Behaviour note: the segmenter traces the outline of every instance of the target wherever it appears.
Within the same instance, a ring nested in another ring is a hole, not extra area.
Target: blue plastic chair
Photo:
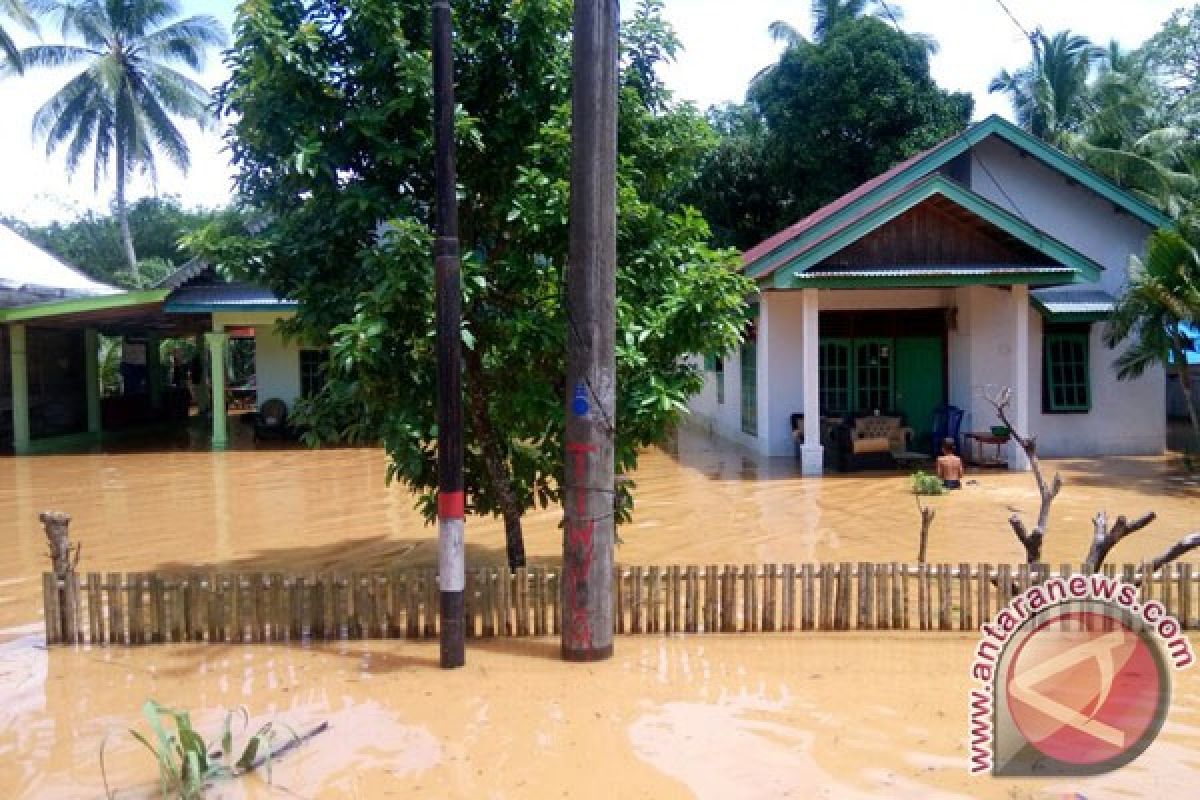
[[[933,416],[930,446],[930,453],[936,458],[940,453],[943,440],[949,438],[954,441],[956,452],[962,454],[960,434],[964,413],[962,409],[952,405],[940,405],[935,410]]]

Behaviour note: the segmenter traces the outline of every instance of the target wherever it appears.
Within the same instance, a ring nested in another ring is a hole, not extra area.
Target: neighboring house
[[[33,428],[41,436],[72,429],[80,424],[85,412],[81,395],[82,335],[54,328],[41,329],[18,341],[11,340],[6,326],[0,326],[0,448],[10,444],[13,437],[12,414],[14,403],[11,362],[14,349],[28,368],[22,372],[21,397],[31,399],[38,411],[33,420]],[[93,280],[34,245],[4,225],[0,225],[0,314],[4,309],[66,299],[116,295],[119,289]]]
[[[255,392],[261,401],[277,396],[291,406],[297,398],[313,390],[321,378],[324,354],[284,340],[276,330],[277,321],[294,315],[296,304],[258,286],[224,280],[205,264],[195,260],[176,271],[154,289],[69,298],[0,309],[0,327],[8,343],[4,373],[13,387],[11,405],[11,445],[18,452],[26,452],[61,434],[100,434],[112,427],[160,421],[170,415],[174,399],[163,382],[166,371],[159,362],[159,342],[165,338],[193,337],[208,357],[195,365],[191,382],[203,391],[202,405],[213,407],[212,444],[218,449],[228,444],[226,358],[230,336],[255,339]],[[120,397],[100,398],[97,336],[121,336],[149,378]],[[71,345],[60,362],[72,378],[46,390],[36,389],[31,378],[43,360],[33,355],[32,343],[49,336],[65,337]],[[42,422],[47,404],[83,408],[68,424],[47,427]],[[187,390],[174,389],[182,395],[186,414]]]
[[[802,472],[820,474],[824,461],[821,420],[848,415],[899,414],[926,440],[935,407],[948,402],[965,410],[964,431],[986,431],[998,421],[983,394],[987,387],[1012,386],[1014,426],[1037,437],[1040,454],[1050,457],[1161,453],[1165,444],[1164,371],[1153,368],[1137,381],[1118,382],[1112,364],[1116,354],[1101,341],[1101,326],[1126,282],[1130,255],[1141,254],[1148,234],[1170,220],[1067,156],[998,117],[992,117],[866,183],[744,253],[744,269],[761,290],[746,345],[709,366],[705,389],[692,403],[692,412],[715,432],[771,457],[793,454],[792,414],[802,413]],[[1006,459],[1012,467],[1025,467],[1023,454],[1010,442]]]

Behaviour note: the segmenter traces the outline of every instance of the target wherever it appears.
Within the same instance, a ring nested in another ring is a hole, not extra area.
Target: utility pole
[[[465,567],[461,363],[461,305],[454,127],[454,87],[451,8],[448,0],[433,0],[434,125],[437,233],[434,248],[435,259],[438,405],[438,521],[440,604],[440,666],[446,669],[465,665],[464,624]]]
[[[567,661],[595,661],[611,657],[613,651],[614,457],[616,371],[614,350],[615,320],[618,0],[576,0],[574,8],[570,233],[566,304],[568,331],[565,449],[562,656]]]

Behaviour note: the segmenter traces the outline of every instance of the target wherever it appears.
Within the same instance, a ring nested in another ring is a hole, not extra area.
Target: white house
[[[742,349],[709,366],[704,391],[693,400],[692,413],[716,433],[769,456],[800,454],[804,474],[820,474],[831,444],[821,422],[850,415],[901,414],[919,443],[927,442],[934,409],[946,403],[964,410],[963,433],[988,430],[999,422],[983,393],[988,386],[1013,387],[1013,426],[1038,437],[1039,453],[1049,457],[1161,453],[1165,444],[1164,375],[1158,368],[1131,382],[1118,382],[1112,364],[1116,354],[1101,342],[1101,324],[1125,284],[1130,255],[1142,253],[1147,236],[1169,219],[1067,156],[998,117],[992,117],[866,183],[744,253],[744,268],[761,289],[751,331]],[[1002,454],[1014,469],[1026,466],[1014,442]],[[800,435],[793,437],[792,414],[804,414]]]

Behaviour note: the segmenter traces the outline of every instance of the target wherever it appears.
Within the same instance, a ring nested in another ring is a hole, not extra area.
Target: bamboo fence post
[[[783,630],[790,632],[796,630],[796,565],[792,563],[786,563],[783,567],[783,584],[782,607],[781,613]]]
[[[548,597],[547,589],[548,585],[546,568],[538,566],[535,570],[535,578],[538,598],[537,627],[540,631],[539,635],[548,635],[550,632],[549,628]]]
[[[550,573],[548,579],[549,583],[550,599],[553,611],[552,617],[553,625],[553,632],[556,636],[563,631],[562,620],[561,569]]]
[[[57,644],[63,641],[62,630],[62,618],[59,600],[60,595],[58,585],[58,577],[52,572],[43,572],[43,590],[44,618],[46,638],[47,645]]]
[[[746,563],[743,567],[743,632],[752,632],[756,629],[757,583],[757,571],[754,565]]]
[[[666,629],[668,633],[679,633],[682,629],[680,610],[680,570],[678,565],[672,565],[667,568]]]
[[[851,626],[851,610],[853,574],[853,565],[849,562],[843,562],[839,565],[838,576],[838,622],[835,627],[839,630],[849,630]]]
[[[1179,607],[1178,621],[1184,630],[1191,630],[1191,598],[1192,566],[1188,563],[1178,563],[1178,585]]]
[[[891,618],[888,604],[890,597],[890,590],[888,578],[888,568],[886,564],[872,564],[868,567],[872,572],[872,581],[874,588],[874,611],[876,628],[880,630],[889,630]]]
[[[705,572],[705,599],[704,630],[709,633],[718,631],[720,626],[720,597],[719,593],[720,587],[718,566],[710,563]]]
[[[929,617],[929,603],[928,599],[929,587],[928,579],[929,565],[925,563],[918,564],[918,613],[920,630],[927,630],[931,628]]]
[[[776,624],[778,600],[778,587],[777,583],[778,573],[778,565],[773,562],[764,566],[763,581],[764,581],[761,620],[760,629],[765,632],[772,632],[776,630]]]
[[[88,605],[88,635],[89,643],[94,646],[104,643],[105,639],[104,635],[101,593],[101,576],[97,573],[89,573],[86,578]]]
[[[801,565],[802,595],[801,620],[801,629],[807,631],[814,630],[816,622],[814,577],[814,567],[812,563],[805,563]]]
[[[860,630],[867,630],[870,626],[870,612],[872,588],[868,566],[867,562],[860,561],[857,566],[857,591],[858,597],[857,618],[855,627]]]
[[[640,566],[635,566],[630,569],[630,632],[634,634],[643,633],[642,606],[642,579],[643,571]]]
[[[973,614],[973,603],[971,593],[971,568],[969,564],[964,562],[959,564],[959,593],[960,597],[959,610],[959,629],[963,631],[969,631],[974,629]]]
[[[486,566],[481,569],[483,581],[483,606],[482,635],[486,638],[491,638],[497,635],[497,606],[498,580],[496,567]]]
[[[698,618],[699,588],[699,580],[698,567],[694,565],[688,565],[684,576],[685,584],[684,588],[686,599],[685,622],[685,629],[689,634],[698,632],[699,622]]]
[[[653,566],[648,569],[648,604],[649,614],[648,633],[660,633],[662,629],[661,620],[662,604],[660,567]]]
[[[944,563],[938,566],[939,614],[939,629],[945,631],[952,630],[952,619],[951,615],[953,598],[952,594],[953,586],[951,578],[952,574],[951,565]]]
[[[891,587],[892,619],[892,630],[899,630],[908,627],[907,609],[905,591],[904,567],[897,562],[893,562],[889,568]]]
[[[124,606],[123,599],[123,582],[121,573],[111,571],[107,576],[105,588],[108,596],[108,621],[110,644],[125,644]]]
[[[833,594],[832,587],[833,565],[828,563],[822,563],[820,567],[819,608],[819,626],[822,631],[832,630],[834,617],[833,608]]]
[[[997,593],[996,608],[998,612],[1004,608],[1011,602],[1012,596],[1012,578],[1011,565],[1006,563],[998,566],[997,571],[997,584],[996,589]]]
[[[64,639],[71,644],[81,644],[83,640],[82,619],[82,600],[78,573],[72,570],[65,575],[63,579],[64,586],[62,603],[64,622]]]

